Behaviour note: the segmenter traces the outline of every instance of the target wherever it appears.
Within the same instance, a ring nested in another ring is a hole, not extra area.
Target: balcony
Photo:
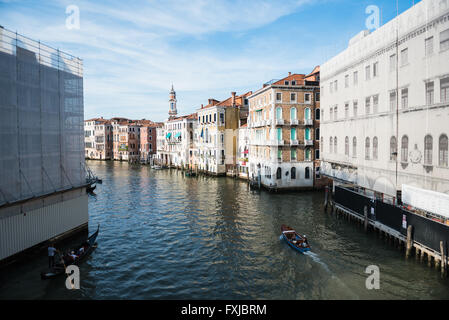
[[[299,120],[297,119],[291,119],[290,122],[291,125],[299,125]]]
[[[284,144],[284,140],[271,140],[269,144],[272,146],[283,146]]]
[[[267,119],[266,121],[265,119],[265,124],[266,126],[270,126],[272,124],[272,120],[271,119]]]
[[[282,119],[275,119],[275,125],[284,125],[284,120]]]
[[[305,144],[304,142],[305,146],[313,146],[313,140],[305,140]]]
[[[299,145],[299,141],[297,140],[290,140],[290,145],[293,146],[298,146]]]
[[[312,126],[313,124],[313,119],[305,119],[304,122],[305,125],[308,126]]]

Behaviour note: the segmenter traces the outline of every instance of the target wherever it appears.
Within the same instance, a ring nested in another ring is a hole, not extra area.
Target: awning
[[[177,138],[181,136],[181,133],[179,132],[173,137],[176,138]]]
[[[171,137],[171,133],[168,133],[166,136],[167,140],[168,139]]]

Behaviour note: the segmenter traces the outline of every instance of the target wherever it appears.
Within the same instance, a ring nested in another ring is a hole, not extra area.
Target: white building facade
[[[334,179],[335,183],[349,183],[395,197],[402,191],[402,184],[449,194],[448,138],[449,134],[449,1],[424,0],[373,32],[363,31],[349,42],[348,48],[321,66],[321,130],[320,144],[322,173]]]

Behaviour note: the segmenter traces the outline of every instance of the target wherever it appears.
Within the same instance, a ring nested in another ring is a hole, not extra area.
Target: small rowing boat
[[[303,237],[300,236],[295,230],[290,227],[286,225],[282,225],[281,228],[282,236],[286,241],[289,245],[289,246],[302,253],[306,252],[311,250],[310,246],[308,243],[307,238]]]
[[[79,248],[83,248],[85,250],[73,261],[68,261],[67,256],[61,257],[61,261],[55,264],[53,268],[51,268],[46,271],[41,272],[41,278],[42,280],[53,278],[60,275],[65,273],[67,266],[72,265],[79,265],[86,257],[90,255],[95,248],[96,242],[95,242],[99,232],[99,224],[96,231],[96,232],[89,236],[87,240],[81,244]],[[79,252],[79,249],[76,251]]]

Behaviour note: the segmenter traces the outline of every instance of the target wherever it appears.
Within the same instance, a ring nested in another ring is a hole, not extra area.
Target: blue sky
[[[80,0],[60,1],[34,1],[0,0],[0,25],[81,58],[84,63],[84,98],[85,118],[122,116],[130,118],[162,121],[167,118],[168,106],[168,95],[172,82],[177,92],[179,114],[191,114],[211,97],[220,100],[228,98],[232,90],[241,93],[260,88],[263,83],[274,78],[282,78],[289,72],[305,74],[346,48],[350,38],[365,28],[365,22],[368,16],[364,10],[370,5],[377,5],[382,11],[382,22],[386,23],[396,16],[396,1],[392,0],[166,0],[129,1],[84,1]],[[80,29],[70,29],[66,28],[66,7],[75,4],[80,11]],[[399,13],[411,7],[414,0],[399,0]]]

